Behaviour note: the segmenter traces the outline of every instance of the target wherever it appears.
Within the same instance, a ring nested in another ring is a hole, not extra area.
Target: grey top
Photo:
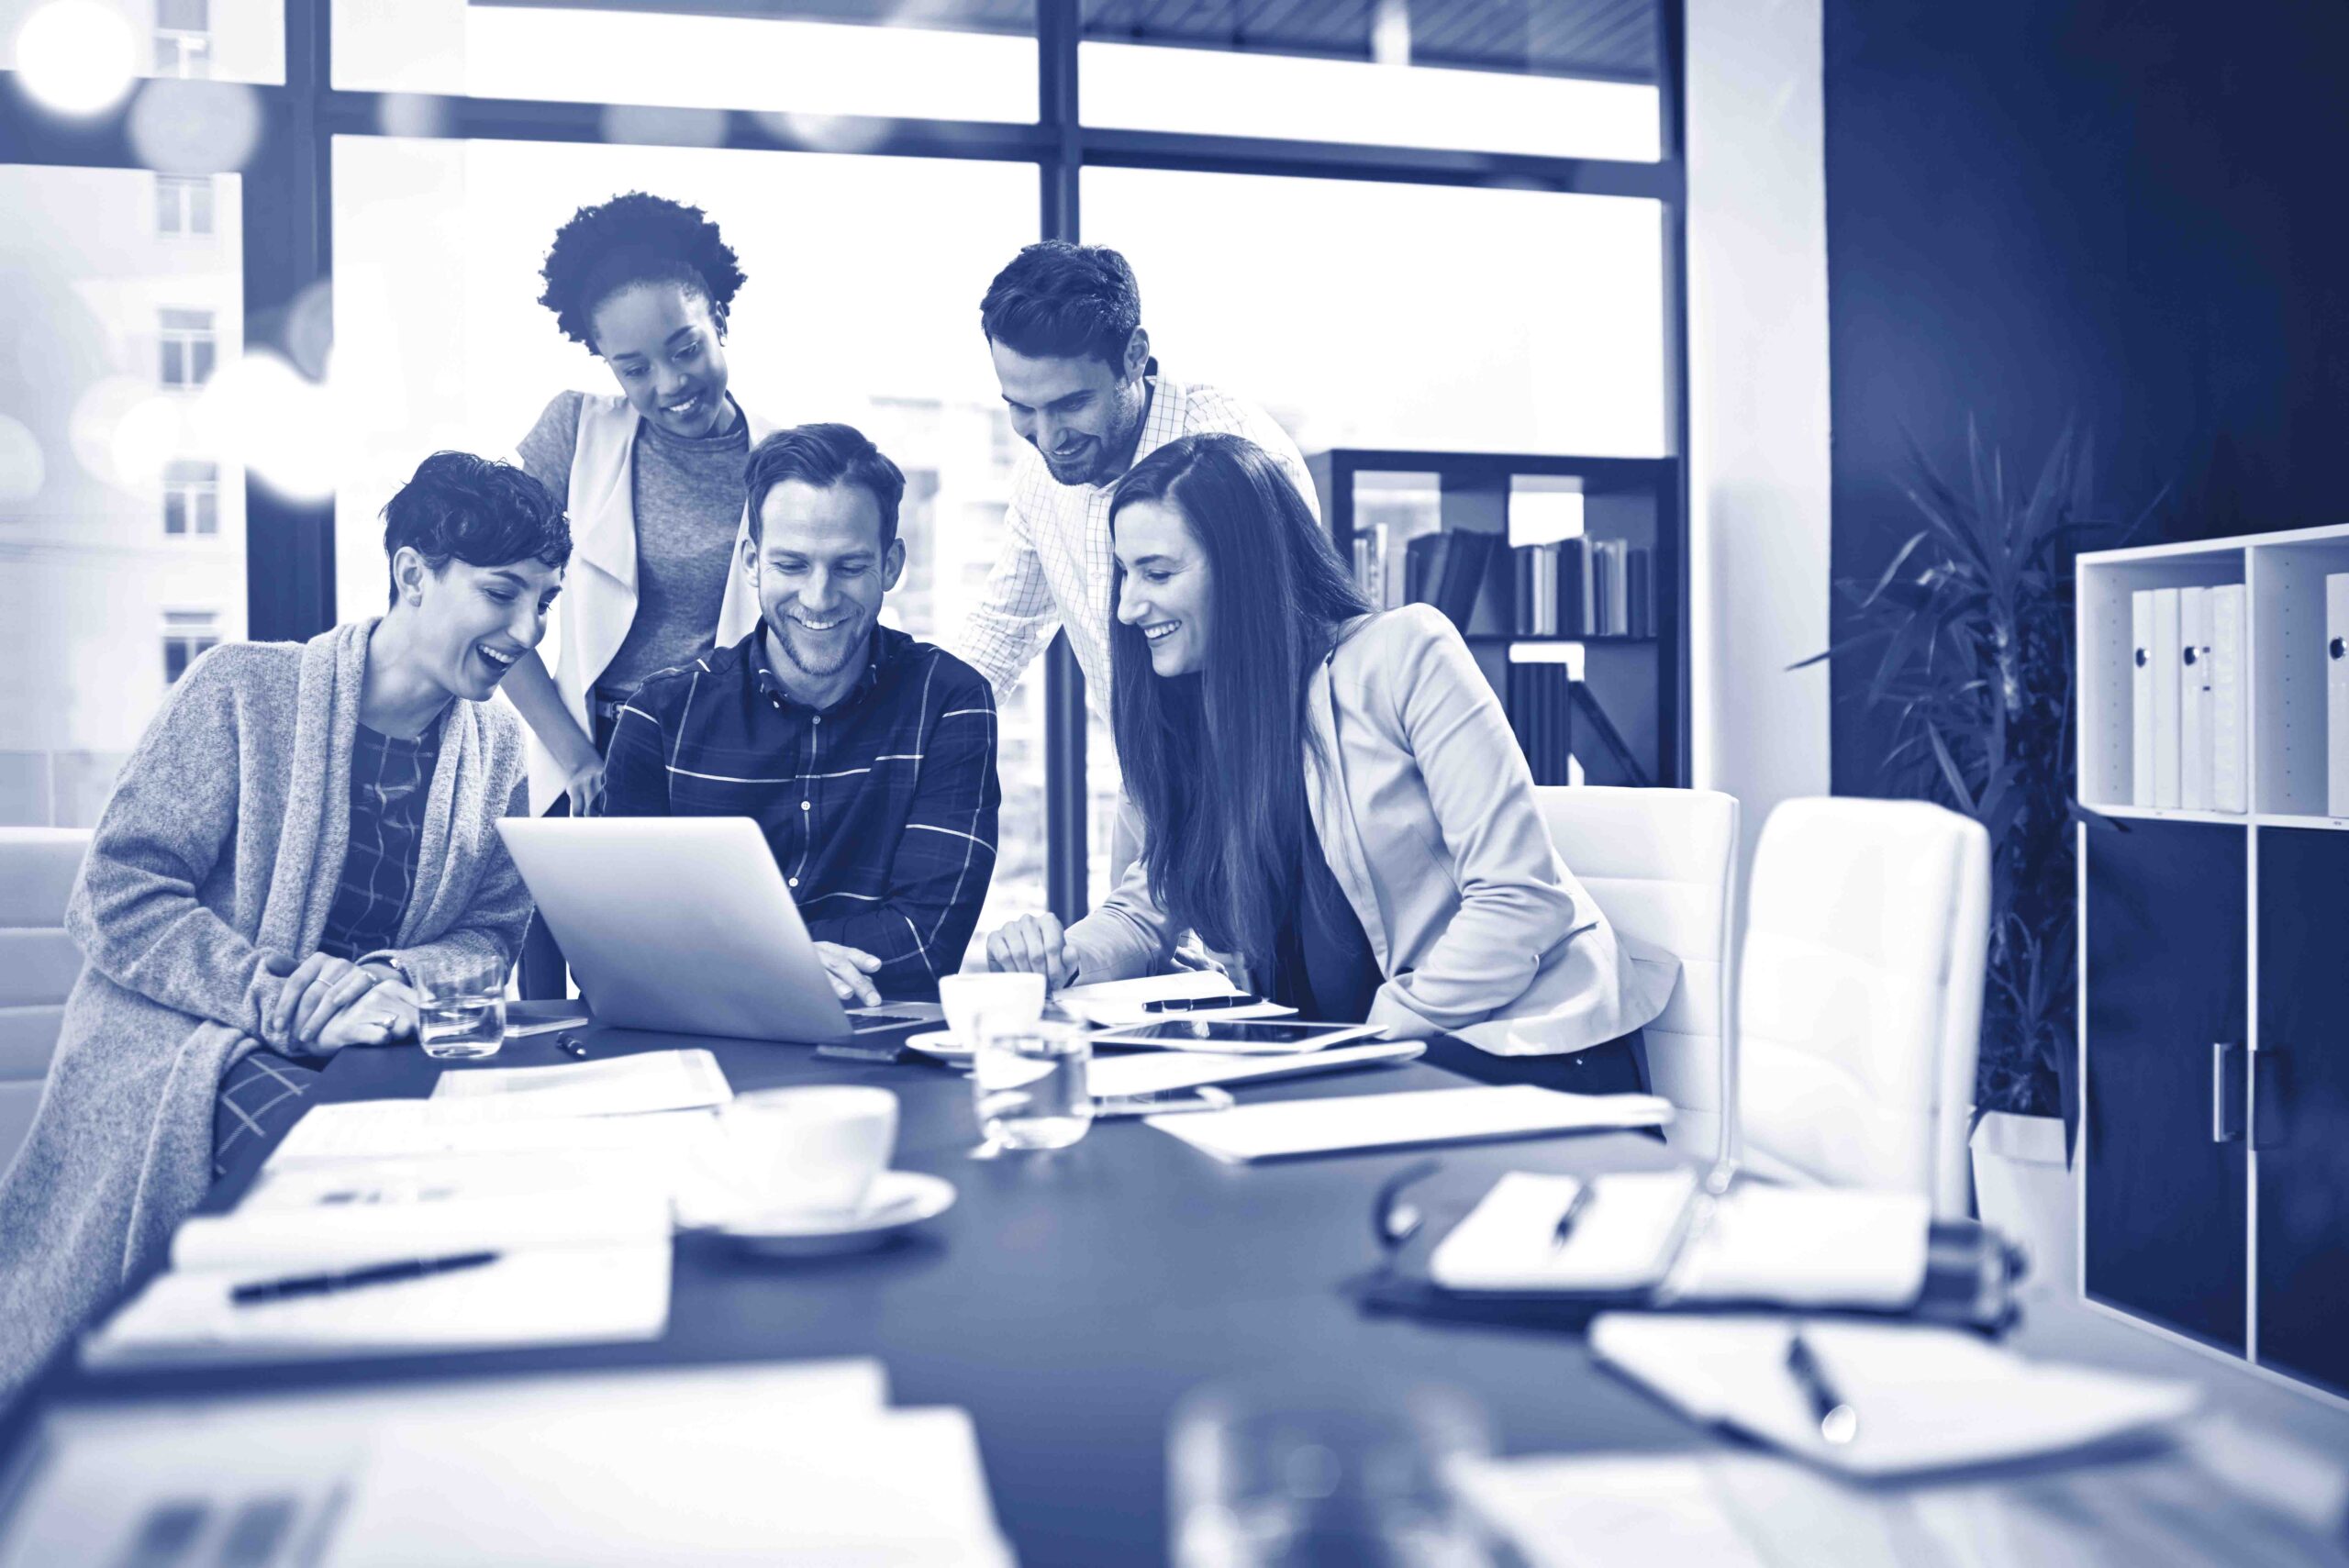
[[[201,1201],[212,1178],[214,1096],[224,1071],[253,1049],[283,984],[265,961],[296,961],[319,949],[349,845],[350,772],[373,620],[346,624],[302,643],[226,643],[190,664],[124,767],[92,840],[65,920],[87,963],[65,1006],[53,1063],[32,1129],[0,1186],[0,1404],[83,1318],[161,1252],[175,1225]],[[511,962],[530,917],[532,904],[495,829],[526,769],[520,720],[495,705],[456,701],[444,720],[421,827],[415,881],[396,932],[395,957],[425,983],[458,965]]]
[[[632,499],[637,538],[638,606],[629,634],[596,683],[597,695],[617,700],[658,671],[683,665],[711,651],[745,497],[744,473],[749,448],[748,422],[737,404],[735,424],[726,434],[688,440],[665,432],[650,421],[640,422],[633,450]],[[569,390],[555,396],[518,448],[525,468],[559,497],[567,497],[583,393]]]

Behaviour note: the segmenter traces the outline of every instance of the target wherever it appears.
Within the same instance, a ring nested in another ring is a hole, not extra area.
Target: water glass
[[[1073,1145],[1084,1137],[1095,1118],[1089,1087],[1090,1037],[1073,1025],[1041,1020],[1014,1024],[994,1017],[983,1021],[974,1062],[974,1099],[982,1133],[994,1144],[1019,1150],[1059,1149]]]
[[[1177,1407],[1169,1443],[1169,1526],[1175,1568],[1491,1568],[1489,1539],[1455,1495],[1450,1477],[1457,1463],[1490,1454],[1490,1437],[1480,1407],[1458,1391],[1434,1386],[1403,1387],[1360,1382],[1311,1385],[1262,1379],[1195,1392]]]
[[[474,1060],[496,1055],[503,1042],[506,1011],[506,966],[495,960],[484,960],[451,965],[419,979],[418,1041],[426,1056],[446,1060]]]

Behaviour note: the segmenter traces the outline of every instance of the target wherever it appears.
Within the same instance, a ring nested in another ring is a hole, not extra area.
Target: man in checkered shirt
[[[1236,433],[1264,448],[1288,473],[1318,517],[1319,498],[1302,456],[1292,439],[1261,408],[1209,386],[1181,384],[1160,373],[1140,318],[1138,285],[1125,258],[1109,248],[1047,241],[1027,247],[996,276],[981,304],[982,324],[1012,425],[1033,450],[1020,454],[1008,512],[1008,541],[992,570],[983,599],[948,646],[989,681],[999,701],[1007,697],[1055,628],[1065,628],[1085,677],[1090,703],[1106,716],[1109,687],[1108,646],[1112,560],[1108,518],[1111,489],[1138,459],[1181,436],[1201,432]]]

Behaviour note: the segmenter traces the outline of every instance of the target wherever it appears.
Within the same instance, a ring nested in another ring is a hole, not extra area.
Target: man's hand
[[[852,1002],[869,1006],[878,1005],[881,997],[868,977],[880,967],[881,961],[874,955],[844,945],[820,940],[813,944],[818,956],[822,962],[837,995],[844,1002]]]
[[[988,936],[985,949],[989,970],[1041,973],[1046,977],[1048,987],[1057,989],[1074,979],[1074,966],[1061,921],[1047,912],[1020,917]]]
[[[262,1022],[262,1040],[275,1049],[308,1050],[326,1024],[379,984],[375,976],[346,961],[319,951],[296,963],[280,957],[268,960],[269,969],[286,977],[278,997]]]
[[[326,1022],[311,1049],[317,1054],[329,1054],[348,1045],[382,1045],[399,1039],[414,1037],[417,1027],[417,998],[406,987],[395,982],[382,982]]]

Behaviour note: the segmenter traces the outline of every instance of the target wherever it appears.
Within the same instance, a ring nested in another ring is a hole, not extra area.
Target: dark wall
[[[2341,0],[1825,0],[1825,143],[1833,422],[1833,573],[1839,579],[1871,574],[1914,528],[1899,488],[1909,435],[1947,473],[1958,469],[1968,414],[2027,481],[2067,417],[2094,432],[2099,495],[2130,517],[2170,489],[2143,539],[2188,538],[2349,521],[2349,2]],[[1858,706],[1859,675],[1836,672],[1832,778],[1838,793],[1871,793],[1884,722]]]

